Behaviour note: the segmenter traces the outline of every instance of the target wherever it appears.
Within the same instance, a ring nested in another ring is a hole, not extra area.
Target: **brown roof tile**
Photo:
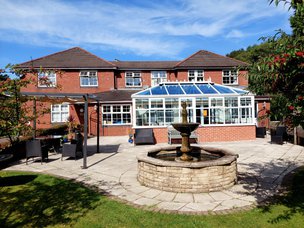
[[[97,93],[94,94],[101,103],[113,103],[118,102],[123,103],[132,102],[131,95],[140,91],[141,90],[137,90],[133,89],[135,90],[114,90]]]
[[[243,67],[248,66],[248,64],[244,62],[224,56],[210,52],[204,50],[200,50],[189,57],[181,61],[177,64],[175,66],[176,69],[183,68],[199,68],[204,69],[209,68],[213,68],[234,67]]]
[[[105,69],[109,69],[117,68],[113,64],[103,59],[98,57],[87,51],[79,47],[75,47],[70,49],[59,52],[29,61],[19,64],[19,68],[27,68],[32,67],[37,68],[41,67],[45,68],[60,69]]]
[[[112,63],[122,70],[154,70],[171,69],[179,62],[177,61],[113,61],[110,63]]]

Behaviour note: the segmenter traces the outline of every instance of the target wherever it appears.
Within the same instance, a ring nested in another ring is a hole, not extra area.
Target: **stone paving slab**
[[[207,193],[178,193],[168,192],[141,186],[137,179],[137,161],[136,156],[142,154],[146,154],[148,150],[158,148],[168,144],[134,146],[128,143],[128,136],[118,137],[101,137],[100,140],[102,151],[98,154],[91,151],[87,159],[87,163],[88,169],[82,169],[83,160],[79,158],[78,160],[64,158],[62,162],[59,154],[50,154],[48,162],[41,164],[39,160],[34,162],[30,160],[27,166],[24,160],[5,169],[8,170],[27,171],[50,174],[80,182],[89,185],[96,187],[101,191],[114,196],[119,199],[144,208],[156,211],[170,211],[174,213],[200,213],[204,214],[215,213],[225,213],[240,208],[250,208],[255,205],[276,194],[284,175],[298,167],[304,165],[304,147],[287,143],[281,145],[271,144],[269,138],[259,139],[247,141],[233,142],[207,143],[203,144],[209,146],[228,149],[233,152],[239,155],[238,162],[238,183],[232,187],[223,191]],[[96,145],[96,138],[92,138],[88,140],[88,145]]]

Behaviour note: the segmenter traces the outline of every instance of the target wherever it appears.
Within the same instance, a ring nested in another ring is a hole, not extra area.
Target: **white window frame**
[[[51,123],[61,123],[66,122],[69,115],[69,104],[54,104],[52,105],[51,106]],[[56,120],[53,118],[53,114],[58,114],[60,116],[60,120]],[[64,114],[64,112],[66,116],[64,120],[62,117],[62,114]],[[56,108],[54,107],[58,106],[58,110],[54,111],[53,108]],[[63,106],[67,106],[66,107],[67,110],[62,110]]]
[[[110,104],[112,105],[102,105],[102,119],[103,125],[132,125],[132,109],[131,105],[127,104],[120,105],[112,104],[114,105]],[[121,119],[120,123],[113,123],[113,115],[114,115],[117,114],[121,115]],[[124,123],[124,117],[123,119],[124,114],[129,114],[130,116],[130,122],[128,123]],[[106,123],[106,119],[105,121],[103,115],[110,115],[111,118],[110,123]],[[114,110],[113,106],[118,106],[120,107],[120,111],[118,112]],[[110,107],[110,111],[108,111],[104,112],[104,107]],[[129,109],[129,111],[124,111],[124,107],[128,107]]]
[[[167,82],[167,72],[165,71],[151,71],[151,86],[155,86],[161,83],[166,82]]]
[[[199,82],[205,81],[204,80],[204,70],[188,70],[188,81]]]
[[[227,85],[238,85],[238,70],[222,70],[222,84]],[[225,82],[224,78],[228,78],[228,82]],[[225,74],[225,72],[228,72],[228,74]],[[235,75],[231,73],[236,73],[236,75]]]
[[[84,71],[80,71],[79,75],[80,79],[80,86],[83,87],[98,87],[98,72],[96,71],[86,70],[82,70]],[[83,85],[82,82],[82,78],[84,78],[84,77],[88,78],[88,85]],[[90,78],[95,78],[96,84],[90,84],[91,82]],[[94,76],[93,74],[94,72]]]
[[[39,72],[38,75],[38,87],[43,87],[41,88],[50,87],[56,87],[57,83],[56,73],[52,71],[47,71],[49,72]],[[39,79],[43,77],[47,77],[47,79],[49,82],[50,83],[42,84],[41,83],[41,79]]]
[[[142,87],[142,81],[141,72],[137,71],[129,71],[125,72],[125,86],[128,87]],[[127,85],[127,78],[132,78],[133,80],[136,78],[139,78],[140,84],[141,85],[134,85],[134,80],[133,82],[132,85]]]

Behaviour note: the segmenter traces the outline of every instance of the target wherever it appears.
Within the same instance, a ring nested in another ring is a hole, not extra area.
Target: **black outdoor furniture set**
[[[40,157],[41,161],[41,165],[45,159],[48,159],[48,150],[46,146],[41,146],[41,141],[38,139],[34,139],[26,142],[26,165],[29,158]]]
[[[154,133],[153,134],[153,129],[149,128],[144,128],[142,129],[135,129],[134,139],[134,143],[135,145],[142,144],[155,144]]]
[[[279,126],[274,130],[275,129],[271,129],[271,143],[283,144],[284,141],[287,141],[287,136],[286,127],[284,126]]]

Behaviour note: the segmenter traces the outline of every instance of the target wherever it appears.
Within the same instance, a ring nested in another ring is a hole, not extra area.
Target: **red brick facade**
[[[132,70],[115,68],[115,63],[105,62],[108,65],[103,69],[97,69],[98,86],[85,87],[80,85],[80,71],[87,68],[81,66],[77,69],[73,68],[64,70],[60,73],[56,74],[57,87],[37,87],[37,76],[33,75],[26,75],[24,79],[30,79],[35,82],[28,85],[27,88],[22,89],[22,92],[63,93],[86,93],[90,94],[123,89],[129,89],[126,86],[125,75],[127,71],[141,72],[141,76],[142,86],[138,89],[143,89],[151,86],[151,70],[162,70],[155,67],[155,69],[138,69]],[[201,127],[197,130],[201,136],[199,142],[222,141],[246,140],[255,138],[255,130],[254,126],[210,126],[206,127]],[[104,125],[100,124],[100,136],[109,136],[128,135],[132,130],[132,125]],[[197,70],[193,66],[186,68],[182,68],[162,69],[167,72],[167,81],[188,81],[188,70]],[[213,69],[209,68],[203,69],[205,81],[210,79],[213,83],[223,84],[222,70],[227,70],[227,65],[222,69],[218,67]],[[95,109],[96,101],[89,104],[88,116],[89,120],[88,130],[89,134],[97,135],[97,118]],[[75,118],[77,123],[82,124],[84,121],[83,104],[71,104],[69,110],[69,114]],[[47,128],[60,123],[51,123],[51,113],[38,117],[37,124],[37,128]],[[155,137],[157,142],[167,142],[167,128],[154,128]],[[246,75],[247,71],[241,70],[238,77],[238,86],[247,86],[248,82]],[[51,108],[51,103],[44,103],[44,107]],[[36,59],[40,61],[45,61],[49,56],[44,57],[46,58]],[[94,60],[96,56],[88,56]],[[102,124],[102,112],[100,119]],[[101,59],[96,59],[99,61],[105,61]],[[79,51],[77,48],[72,51]],[[60,65],[55,68],[60,69]],[[131,100],[127,104],[131,105]],[[91,53],[85,53],[86,56]],[[258,108],[261,109],[261,103]],[[90,72],[93,69],[89,68]],[[80,65],[83,63],[79,62]],[[221,58],[226,58],[222,56]]]

